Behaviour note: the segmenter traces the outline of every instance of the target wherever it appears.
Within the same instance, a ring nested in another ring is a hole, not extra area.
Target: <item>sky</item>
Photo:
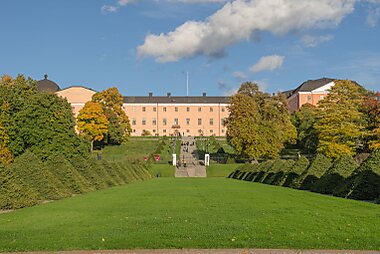
[[[167,91],[177,96],[186,96],[186,74],[189,78],[189,96],[197,96],[205,93],[215,96],[232,95],[244,81],[256,82],[262,90],[270,93],[293,89],[307,80],[325,77],[354,80],[370,90],[380,90],[380,0],[90,0],[0,0],[0,75],[7,74],[14,76],[21,73],[39,81],[46,74],[62,88],[79,85],[100,91],[116,85],[124,96],[145,95],[152,91],[154,95],[166,95]]]

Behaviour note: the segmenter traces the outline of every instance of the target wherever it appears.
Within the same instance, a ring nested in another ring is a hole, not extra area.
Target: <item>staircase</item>
[[[195,140],[194,137],[184,137],[182,138],[181,147],[181,154],[179,159],[178,157],[179,163],[177,165],[175,173],[175,177],[207,177],[206,168],[204,165],[200,165],[198,160],[195,155],[194,151],[196,150]]]

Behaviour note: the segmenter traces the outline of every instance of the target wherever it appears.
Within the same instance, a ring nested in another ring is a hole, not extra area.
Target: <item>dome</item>
[[[37,84],[37,90],[40,92],[54,93],[60,90],[61,90],[59,86],[54,82],[48,79],[48,75],[45,75],[43,80],[38,81]]]

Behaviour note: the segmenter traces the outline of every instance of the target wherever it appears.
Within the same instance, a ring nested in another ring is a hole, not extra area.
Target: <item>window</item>
[[[166,129],[163,129],[163,133],[166,133]]]
[[[167,108],[165,107],[163,107],[163,112],[167,112]]]
[[[136,125],[136,118],[133,118],[132,121],[132,125]]]
[[[175,107],[175,112],[178,112],[178,107]]]
[[[179,123],[178,118],[175,118],[174,121],[174,125],[178,125]]]
[[[157,123],[156,118],[153,118],[152,121],[152,125],[154,125],[154,127]]]
[[[142,112],[146,112],[146,107],[142,107]]]
[[[190,107],[187,107],[186,111],[187,109],[187,112],[190,112]]]
[[[163,124],[164,126],[167,125],[167,119],[165,118],[163,118]]]
[[[226,118],[222,118],[221,122],[222,126],[225,126],[226,122]]]
[[[190,131],[188,128],[186,132],[189,133]]]
[[[189,125],[190,125],[190,118],[186,118],[186,124]]]
[[[223,106],[221,109],[222,112],[225,112],[225,108]]]
[[[213,118],[210,118],[209,123],[211,125],[215,124],[214,123]]]
[[[213,130],[211,128],[210,133],[213,133]]]
[[[213,112],[213,107],[210,107],[210,112]]]
[[[157,130],[153,129],[153,133],[157,132],[155,131]]]
[[[200,107],[198,107],[198,112],[201,112],[202,110],[202,108]]]
[[[311,101],[312,98],[311,95],[308,95],[307,98],[308,101]]]
[[[223,133],[226,131],[223,129],[220,131]]]
[[[136,133],[136,131],[137,130],[133,129],[133,133]]]
[[[132,112],[136,112],[136,107],[134,106],[132,106]]]
[[[143,118],[142,121],[142,125],[146,125],[146,118]]]
[[[324,98],[324,96],[322,94],[320,97],[320,100],[323,100]]]
[[[198,118],[198,125],[202,125],[202,119],[200,118]]]
[[[156,107],[153,107],[153,112],[156,112],[157,108],[156,110]]]

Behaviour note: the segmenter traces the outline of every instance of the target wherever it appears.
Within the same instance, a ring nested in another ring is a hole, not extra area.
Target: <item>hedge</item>
[[[249,181],[261,182],[274,185],[278,185],[317,192],[324,194],[331,194],[342,197],[354,199],[374,201],[380,204],[380,149],[378,149],[359,166],[353,158],[349,156],[343,156],[337,160],[333,164],[325,156],[318,154],[310,164],[306,157],[301,156],[297,161],[287,160],[271,160],[263,162],[259,164],[245,164],[229,174],[229,178],[239,179]]]
[[[316,181],[314,185],[311,189],[312,191],[324,194],[331,194],[335,193],[340,190],[343,186],[346,180],[359,166],[354,159],[350,156],[344,155],[334,162],[330,168],[320,179]]]
[[[97,170],[94,170],[94,161],[91,159],[86,159],[82,157],[78,156],[77,156],[70,159],[70,162],[75,169],[85,178],[87,182],[97,190],[107,188],[108,184],[104,181],[104,174]]]

